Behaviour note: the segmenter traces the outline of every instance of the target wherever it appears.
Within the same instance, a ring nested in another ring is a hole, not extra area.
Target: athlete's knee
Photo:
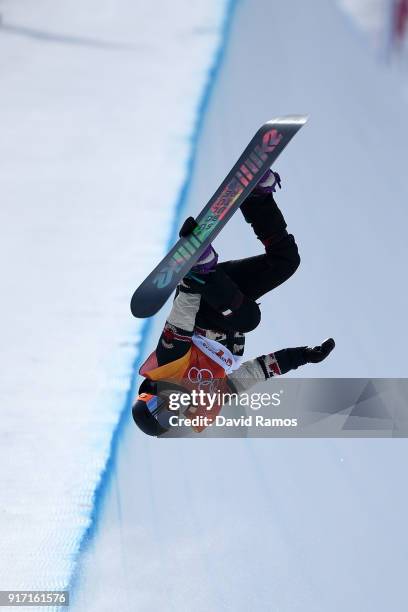
[[[301,262],[301,258],[300,257],[298,248],[293,235],[289,235],[290,243],[288,246],[287,251],[286,258],[288,270],[288,277],[293,275],[299,267]]]
[[[243,301],[241,305],[233,315],[234,319],[229,326],[235,330],[242,333],[247,333],[255,329],[259,325],[261,318],[261,312],[257,303],[253,300],[243,296]]]
[[[266,245],[266,252],[269,260],[276,258],[285,261],[296,270],[299,266],[301,261],[297,244],[293,235],[285,232],[279,236],[276,240]]]
[[[292,274],[299,268],[301,261],[301,259],[297,245],[293,237],[293,244],[291,248],[291,250],[290,265],[292,270]]]

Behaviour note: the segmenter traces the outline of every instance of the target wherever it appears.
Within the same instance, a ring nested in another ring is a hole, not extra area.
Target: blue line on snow
[[[80,573],[79,559],[95,535],[106,491],[115,467],[118,447],[124,431],[125,426],[129,421],[129,416],[135,395],[140,357],[144,354],[152,323],[152,319],[148,319],[141,328],[141,340],[132,367],[130,385],[118,423],[112,434],[108,459],[102,472],[93,497],[93,505],[89,524],[82,536],[74,561],[74,569],[67,588],[70,592],[71,603],[79,583]],[[175,213],[168,243],[168,249],[174,244],[180,226],[181,216],[186,204],[197,156],[198,145],[209,105],[225,55],[230,35],[234,14],[240,0],[227,0],[225,13],[221,30],[220,42],[214,57],[213,63],[208,72],[207,79],[197,110],[196,118],[191,138],[191,151],[186,166],[185,180],[180,192],[175,208]]]

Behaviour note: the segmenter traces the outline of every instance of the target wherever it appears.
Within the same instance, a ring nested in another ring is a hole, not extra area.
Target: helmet
[[[169,430],[169,419],[171,414],[167,409],[167,403],[165,399],[153,394],[145,393],[140,392],[133,406],[132,411],[133,418],[138,427],[147,435],[155,436],[159,436]]]
[[[157,382],[145,379],[139,389],[139,394],[132,408],[132,416],[137,426],[146,434],[152,436],[160,436],[165,433],[170,429],[170,418],[174,413],[169,408],[169,396],[171,392],[178,391],[186,392],[184,388],[176,384],[161,381]]]

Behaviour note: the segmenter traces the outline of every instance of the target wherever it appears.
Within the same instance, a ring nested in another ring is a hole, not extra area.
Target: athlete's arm
[[[194,329],[196,316],[200,306],[201,296],[202,291],[206,284],[209,277],[214,271],[219,257],[210,244],[204,251],[194,266],[178,285],[178,290],[169,316],[163,330],[156,349],[156,355],[159,366],[183,357],[190,348]],[[185,226],[190,227],[188,223],[189,219],[194,220],[190,217],[183,225],[180,236],[186,235]]]
[[[160,366],[180,358],[190,349],[193,332],[195,324],[195,319],[200,305],[201,295],[197,293],[185,293],[180,291],[177,295],[173,303],[172,309],[166,322],[158,343],[156,350],[156,355],[159,367]]]
[[[312,348],[304,346],[304,347],[289,348],[281,350],[246,361],[236,370],[228,376],[228,381],[230,381],[238,393],[242,392],[247,390],[259,382],[266,380],[272,377],[281,375],[286,373],[308,363],[318,363],[324,360],[335,347],[335,343],[333,339],[329,338],[319,345]]]

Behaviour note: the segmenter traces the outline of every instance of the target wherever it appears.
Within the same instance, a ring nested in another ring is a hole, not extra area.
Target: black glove
[[[218,260],[218,255],[210,243],[204,250],[195,264],[182,280],[179,285],[179,290],[189,293],[201,293],[209,278],[214,272],[216,268]],[[186,237],[190,235],[197,226],[197,223],[193,217],[188,217],[184,222],[180,230],[179,235],[181,237]]]
[[[307,363],[318,363],[324,360],[331,352],[335,346],[335,342],[333,338],[328,338],[321,345],[311,348],[306,346],[304,350],[304,355]]]
[[[184,221],[182,226],[179,232],[179,237],[186,237],[192,233],[193,231],[197,226],[198,225],[195,219],[191,216]]]

